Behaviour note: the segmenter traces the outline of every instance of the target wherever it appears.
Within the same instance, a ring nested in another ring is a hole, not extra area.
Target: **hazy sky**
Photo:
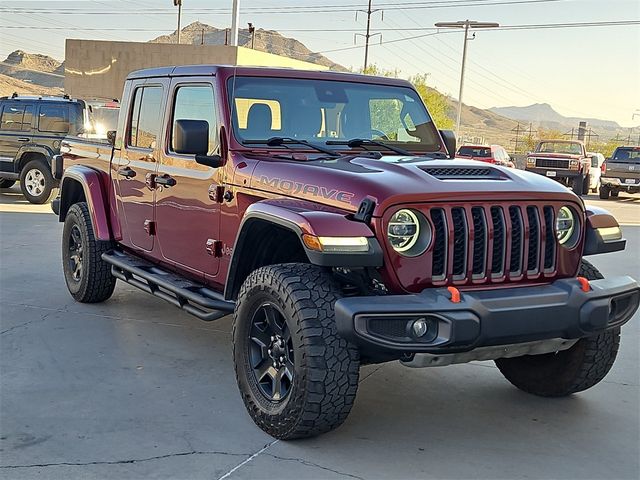
[[[564,115],[614,119],[624,126],[638,125],[640,110],[640,25],[627,26],[530,30],[479,31],[469,46],[464,102],[482,108],[547,102]],[[52,0],[42,1],[0,0],[0,55],[4,56],[17,49],[64,58],[64,38],[144,41],[175,30],[176,18],[172,0]],[[380,11],[372,16],[372,32],[383,31],[382,41],[387,42],[430,32],[395,29],[431,28],[435,22],[468,19],[498,22],[502,25],[509,25],[640,20],[640,0],[538,0],[508,5],[481,5],[502,0],[466,0],[477,5],[449,8],[462,0],[434,3],[435,0],[373,0],[373,7],[384,9],[384,21]],[[354,46],[354,33],[363,31],[367,15],[351,12],[297,12],[294,7],[334,5],[366,7],[366,0],[240,0],[243,10],[240,21],[243,27],[250,21],[259,28],[272,29],[304,42],[311,50],[321,52]],[[430,84],[444,93],[457,97],[463,33],[455,32],[378,45],[379,37],[372,38],[370,61],[385,69],[400,70],[400,77],[428,72]],[[221,28],[230,26],[230,14],[231,0],[183,0],[183,26],[197,20]],[[364,49],[359,47],[325,54],[344,66],[362,67]],[[47,8],[60,13],[11,13],[8,8]],[[279,13],[253,10],[261,7],[293,7]],[[47,27],[85,28],[99,30],[48,30]],[[192,12],[203,7],[220,11]],[[399,8],[411,4],[428,8]],[[74,13],[74,7],[88,13],[80,15]],[[356,42],[362,44],[361,36]]]

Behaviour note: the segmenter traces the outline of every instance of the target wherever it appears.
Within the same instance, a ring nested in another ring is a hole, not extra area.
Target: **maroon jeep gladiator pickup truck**
[[[165,300],[208,322],[233,313],[233,356],[240,394],[254,423],[276,438],[287,439],[323,434],[344,422],[355,400],[360,365],[399,360],[408,367],[440,366],[477,360],[495,360],[501,372],[516,387],[540,396],[565,396],[599,383],[614,363],[622,326],[632,317],[640,301],[640,285],[630,277],[605,278],[582,256],[624,249],[625,241],[616,220],[604,210],[585,208],[582,200],[558,183],[530,173],[468,160],[455,160],[455,138],[451,132],[437,130],[416,90],[407,81],[342,73],[199,65],[133,71],[126,81],[117,132],[112,134],[113,148],[70,137],[52,167],[62,189],[53,207],[63,225],[62,249],[64,278],[71,294],[78,302],[103,302],[112,295],[117,278]]]
[[[590,182],[589,174],[591,163],[591,157],[586,151],[583,141],[559,140],[543,140],[538,143],[534,151],[527,155],[526,170],[552,178],[569,187],[578,195],[588,194]]]

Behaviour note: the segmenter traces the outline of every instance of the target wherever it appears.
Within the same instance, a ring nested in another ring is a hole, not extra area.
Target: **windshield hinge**
[[[373,215],[376,205],[375,201],[369,197],[365,197],[361,202],[356,213],[354,215],[354,220],[368,224],[369,224]]]

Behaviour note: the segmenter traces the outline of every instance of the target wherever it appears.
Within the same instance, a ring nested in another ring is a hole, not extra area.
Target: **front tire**
[[[113,293],[117,279],[111,275],[111,266],[102,260],[101,255],[112,248],[111,242],[99,241],[95,237],[88,207],[84,201],[71,206],[66,216],[63,230],[62,253],[64,277],[69,291],[75,300],[81,303],[97,303],[107,300]]]
[[[24,167],[21,172],[20,179],[21,190],[26,199],[33,204],[43,204],[49,202],[53,196],[54,190],[56,186],[56,182],[52,175],[49,167],[44,160],[30,160]]]
[[[284,264],[263,267],[251,273],[240,290],[233,320],[233,355],[238,386],[248,412],[256,424],[269,435],[279,439],[291,439],[315,436],[331,430],[342,424],[351,410],[357,391],[359,371],[359,354],[356,348],[338,335],[334,315],[334,305],[340,296],[338,285],[324,269],[306,264]]]
[[[498,368],[507,380],[519,389],[535,395],[546,397],[562,397],[588,389],[600,382],[607,374],[611,368],[617,355],[620,339],[620,328],[615,328],[590,337],[582,338],[569,349],[554,353],[538,355],[528,355],[520,357],[499,359],[495,361]],[[582,260],[579,275],[591,280],[603,278],[602,274],[588,261]]]
[[[577,176],[572,179],[572,191],[577,195],[582,195],[584,190],[583,191],[584,185],[584,181],[585,179],[583,174]]]

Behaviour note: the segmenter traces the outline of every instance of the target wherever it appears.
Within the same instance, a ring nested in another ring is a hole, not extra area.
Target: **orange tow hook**
[[[451,295],[450,301],[453,303],[460,303],[461,299],[461,295],[458,289],[450,285],[447,289]]]
[[[589,280],[587,278],[578,276],[577,279],[581,286],[581,290],[585,292],[589,292],[591,289],[589,282]]]

